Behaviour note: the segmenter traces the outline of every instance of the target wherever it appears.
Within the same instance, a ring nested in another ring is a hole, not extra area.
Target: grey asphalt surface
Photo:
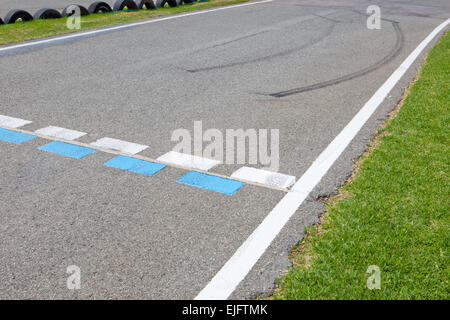
[[[280,172],[300,177],[323,150],[400,64],[432,30],[450,15],[450,3],[444,0],[422,1],[322,1],[278,0],[273,2],[174,19],[81,39],[0,53],[0,114],[34,121],[23,129],[34,130],[51,125],[89,132],[79,141],[90,142],[105,136],[151,146],[140,154],[155,158],[171,150],[175,145],[170,139],[173,131],[179,128],[193,129],[193,121],[202,120],[204,129],[251,128],[280,129]],[[97,152],[80,161],[36,150],[48,141],[38,138],[17,146],[0,141],[0,214],[2,218],[0,244],[0,298],[96,298],[193,299],[286,193],[247,184],[232,197],[175,183],[186,171],[169,167],[151,178],[102,166],[112,155]],[[422,61],[423,55],[384,102],[230,298],[250,298],[272,292],[274,281],[289,265],[288,252],[301,239],[305,227],[317,222],[324,208],[319,199],[334,192],[350,174],[354,160],[363,152],[376,128],[395,106]],[[367,30],[365,10],[370,3],[382,7],[382,30]],[[68,291],[66,268],[73,263],[81,268],[82,290]],[[219,165],[213,172],[230,175],[239,165]],[[8,2],[0,0],[1,8]]]

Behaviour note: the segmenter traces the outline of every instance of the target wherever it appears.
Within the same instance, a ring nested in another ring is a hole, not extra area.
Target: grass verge
[[[450,32],[440,42],[430,53],[414,84],[410,88],[407,96],[392,114],[358,163],[353,176],[327,204],[327,209],[320,225],[309,228],[306,236],[292,253],[293,266],[279,282],[279,289],[274,293],[273,299],[450,299],[448,250],[450,245],[449,223],[450,219],[449,196],[449,148],[450,126],[449,120],[450,94]],[[380,289],[369,290],[366,283],[373,274],[365,273],[370,265],[377,265],[381,271]]]
[[[67,18],[40,20],[36,20],[28,22],[5,25],[0,25],[0,45],[47,37],[75,32],[84,31],[91,29],[134,22],[151,18],[161,17],[190,11],[207,9],[216,7],[236,4],[250,1],[248,0],[211,0],[207,1],[203,0],[202,2],[197,2],[190,4],[172,8],[168,6],[154,10],[124,11],[121,12],[92,14],[81,18],[81,30],[72,30],[67,28]]]

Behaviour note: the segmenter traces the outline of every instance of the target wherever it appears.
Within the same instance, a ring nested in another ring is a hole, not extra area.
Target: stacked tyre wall
[[[168,5],[171,7],[175,7],[183,4],[184,3],[191,3],[197,0],[117,0],[113,1],[115,2],[101,1],[94,1],[88,6],[84,6],[76,4],[67,5],[64,9],[60,10],[51,8],[45,8],[39,9],[33,14],[26,10],[22,9],[14,9],[9,11],[4,17],[0,17],[0,24],[10,24],[18,22],[23,22],[42,19],[53,19],[72,16],[72,15],[77,14],[84,16],[91,14],[115,12],[127,10],[154,10]]]

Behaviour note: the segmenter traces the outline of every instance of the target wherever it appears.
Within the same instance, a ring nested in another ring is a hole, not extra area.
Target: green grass
[[[28,22],[5,25],[0,25],[0,45],[17,42],[35,39],[91,29],[128,23],[152,18],[161,17],[184,12],[207,9],[222,6],[236,4],[249,1],[250,0],[211,0],[207,1],[198,2],[173,8],[167,6],[156,10],[123,11],[121,12],[92,14],[81,18],[81,30],[74,30],[68,29],[66,24],[67,18],[43,20],[36,20]]]
[[[279,283],[280,287],[274,294],[273,299],[450,299],[448,250],[450,245],[449,149],[450,127],[449,115],[450,99],[450,32],[441,41],[430,53],[417,81],[413,85],[398,114],[381,129],[368,151],[358,163],[358,168],[352,180],[340,189],[340,194],[329,201],[327,211],[322,224],[308,229],[307,236],[294,250],[292,256],[293,266]],[[381,270],[381,289],[368,290],[366,284],[369,275],[365,273],[369,265],[377,265]]]

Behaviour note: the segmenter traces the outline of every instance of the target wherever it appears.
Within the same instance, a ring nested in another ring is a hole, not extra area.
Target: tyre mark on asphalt
[[[323,35],[316,39],[308,43],[298,47],[284,51],[274,54],[253,59],[226,64],[194,69],[188,69],[184,71],[192,73],[202,72],[214,70],[218,70],[232,67],[239,66],[251,63],[259,62],[288,55],[298,51],[303,50],[316,44],[324,40],[327,36],[331,34],[336,24],[335,22],[328,27]]]
[[[193,53],[197,53],[203,51],[208,50],[219,47],[223,46],[236,42],[250,38],[251,38],[268,32],[272,30],[263,30],[261,31],[243,36],[227,41],[220,43],[204,48],[191,52]]]
[[[325,16],[317,14],[313,14],[314,16],[325,19],[326,20],[332,21],[336,23],[340,23],[341,21]]]
[[[372,65],[355,72],[348,74],[344,76],[322,82],[306,86],[283,91],[267,94],[263,94],[274,97],[279,98],[288,96],[318,89],[334,85],[357,78],[365,75],[378,69],[386,64],[396,57],[403,47],[404,43],[404,36],[399,24],[398,22],[391,21],[396,34],[396,42],[394,47],[389,54],[379,61]]]

